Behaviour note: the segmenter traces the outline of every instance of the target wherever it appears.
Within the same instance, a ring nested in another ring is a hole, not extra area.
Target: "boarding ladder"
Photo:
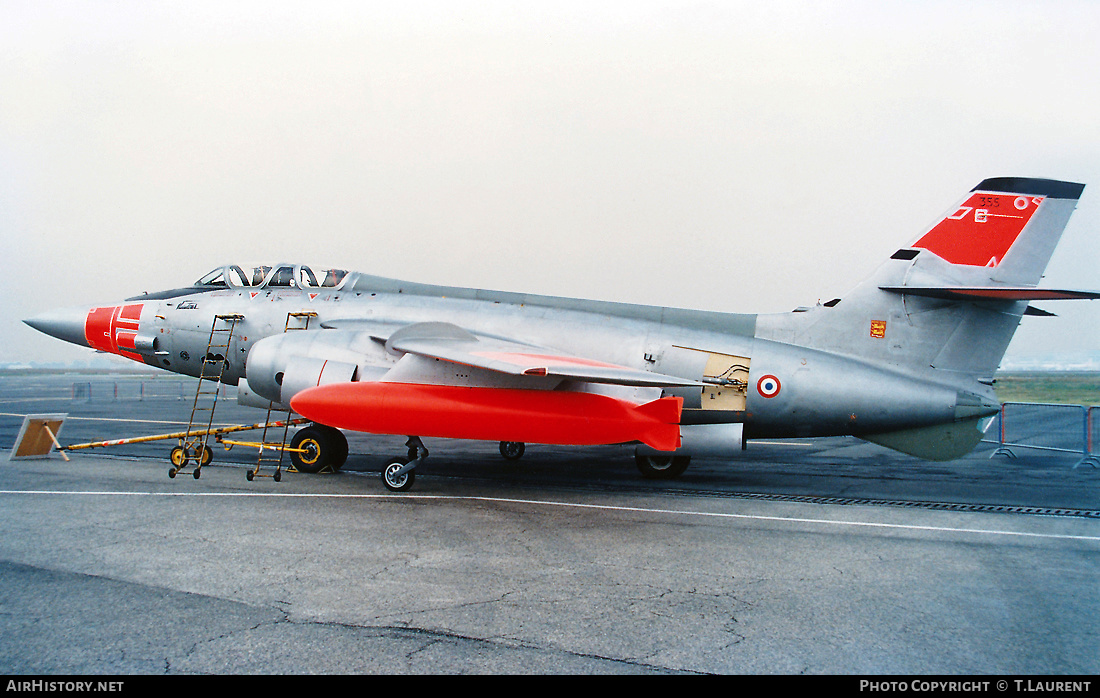
[[[281,478],[284,454],[288,450],[287,443],[293,411],[284,409],[285,405],[277,406],[273,400],[269,405],[263,434],[259,443],[253,445],[257,446],[259,451],[255,468],[245,474],[248,481],[252,481],[254,477],[271,477],[278,483]],[[317,313],[310,311],[288,312],[284,332],[307,330],[311,320],[317,317]],[[282,432],[280,442],[268,441],[269,429],[274,431],[273,438],[281,426]],[[269,475],[262,473],[261,468],[266,464],[275,466],[274,472]],[[272,417],[274,413],[282,413],[282,418],[273,422]],[[293,462],[287,470],[294,471]]]
[[[171,453],[172,468],[168,474],[173,478],[192,458],[196,464],[193,475],[197,480],[200,476],[201,468],[212,460],[212,452],[208,445],[215,409],[220,395],[223,377],[227,369],[231,345],[236,327],[243,318],[241,314],[221,314],[215,316],[212,323],[206,352],[203,359],[187,431],[180,437],[179,444]]]

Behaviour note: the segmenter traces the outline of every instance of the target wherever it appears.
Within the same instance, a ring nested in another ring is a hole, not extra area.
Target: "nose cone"
[[[32,318],[24,320],[24,323],[39,331],[59,339],[85,347],[89,346],[85,333],[85,326],[88,314],[88,308],[64,308],[45,312]]]

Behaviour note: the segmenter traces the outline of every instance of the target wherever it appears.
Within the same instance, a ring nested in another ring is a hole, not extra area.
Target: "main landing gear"
[[[522,442],[510,442],[502,441],[499,445],[499,450],[502,456],[507,460],[519,460],[524,454],[526,445]]]
[[[635,454],[637,468],[643,477],[649,479],[674,479],[683,474],[690,462],[690,456],[652,455]]]
[[[339,470],[347,460],[348,452],[348,443],[344,434],[339,429],[319,424],[315,424],[298,431],[291,439],[289,452],[294,468],[300,472],[312,474],[321,472],[327,468],[333,471]]]

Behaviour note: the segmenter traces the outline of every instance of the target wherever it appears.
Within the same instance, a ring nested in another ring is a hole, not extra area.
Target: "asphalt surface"
[[[347,467],[339,474],[245,480],[255,451],[219,448],[200,478],[167,476],[170,441],[73,453],[71,459],[0,461],[0,671],[10,674],[584,673],[635,674],[1094,674],[1100,665],[1100,472],[1070,453],[1046,452],[991,458],[992,445],[950,463],[925,463],[850,438],[750,445],[733,459],[697,461],[675,482],[641,480],[625,447],[570,449],[529,446],[522,461],[504,461],[493,444],[435,440],[413,491],[393,495],[383,488],[377,474],[387,457],[403,452],[402,439],[355,435]],[[175,431],[190,414],[189,384],[96,376],[0,377],[0,448],[9,448],[26,412],[65,412],[62,443]],[[263,417],[227,402],[218,408],[217,422],[244,423]]]

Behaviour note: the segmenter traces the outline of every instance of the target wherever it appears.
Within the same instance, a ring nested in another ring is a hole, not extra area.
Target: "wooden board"
[[[9,457],[9,460],[28,458],[47,458],[57,443],[57,437],[67,414],[38,414],[26,416]]]

